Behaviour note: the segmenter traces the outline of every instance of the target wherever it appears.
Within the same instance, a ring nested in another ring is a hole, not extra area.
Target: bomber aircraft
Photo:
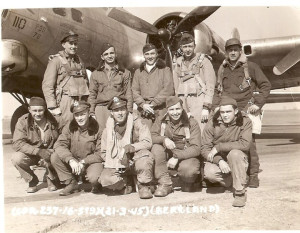
[[[48,61],[50,55],[56,54],[61,49],[60,40],[64,33],[71,30],[79,35],[79,47],[78,54],[83,59],[88,70],[92,71],[97,67],[99,60],[99,51],[103,43],[109,42],[115,45],[120,62],[133,72],[142,60],[142,47],[147,41],[155,44],[159,49],[159,56],[166,60],[167,64],[172,68],[172,59],[178,48],[178,41],[183,32],[189,32],[195,36],[196,44],[196,52],[201,52],[210,55],[215,69],[219,67],[225,56],[224,40],[208,26],[203,21],[220,8],[217,6],[197,7],[187,14],[182,12],[172,12],[164,15],[151,24],[133,15],[121,8],[63,8],[17,9],[6,9],[2,11],[2,92],[8,92],[16,98],[22,105],[14,112],[11,122],[12,133],[19,117],[28,111],[26,98],[33,96],[43,96],[41,84]],[[243,51],[250,60],[259,64],[263,71],[269,79],[272,85],[272,89],[277,89],[296,86],[300,86],[300,35],[242,41]],[[280,96],[269,98],[269,102],[291,101]],[[239,37],[238,29],[234,29],[231,37]],[[300,98],[292,100],[300,101]]]

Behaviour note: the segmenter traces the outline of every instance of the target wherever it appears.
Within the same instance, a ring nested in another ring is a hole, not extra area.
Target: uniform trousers
[[[167,164],[168,158],[172,157],[172,153],[169,149],[167,153],[167,151],[163,146],[158,144],[154,144],[151,151],[154,156],[155,163],[154,170],[154,175],[155,179],[157,179],[159,184],[169,185],[173,185],[172,184],[171,178],[168,172]],[[197,158],[187,158],[189,159],[179,160],[179,161],[176,167],[177,172],[178,170],[178,175],[181,181],[187,183],[194,183],[198,177],[200,173],[200,160]]]
[[[218,165],[210,162],[205,162],[204,171],[204,178],[213,183],[219,183],[223,186],[226,187],[230,187],[232,183],[234,189],[235,189],[236,193],[240,192],[244,192],[243,191],[247,183],[247,174],[246,174],[248,166],[248,156],[243,152],[239,150],[234,149],[229,152],[227,156],[227,162],[230,168],[231,172],[228,174],[223,174]]]
[[[61,159],[58,154],[54,152],[51,157],[51,162],[56,171],[59,178],[61,182],[67,184],[72,180],[70,179],[75,179],[75,175],[72,172],[70,165],[61,160]],[[100,177],[101,173],[103,170],[103,164],[99,162],[100,163],[95,163],[88,165],[85,166],[85,169],[82,175],[85,175],[86,179],[93,185],[97,185],[99,177]]]
[[[116,168],[104,168],[103,172],[101,173],[100,180],[101,185],[109,189],[115,190],[119,190],[123,189],[126,185],[127,180],[126,179],[126,175],[135,174],[137,175],[137,181],[141,184],[146,184],[150,183],[153,179],[153,171],[154,161],[152,157],[146,156],[145,157],[141,157],[135,160],[134,161],[133,167],[130,167],[128,171],[123,175],[118,172]]]
[[[201,122],[202,113],[204,100],[204,94],[202,94],[198,96],[189,96],[185,97],[181,95],[179,95],[179,97],[183,102],[183,107],[187,113],[190,113],[198,123],[200,127],[201,133],[202,133],[206,124]]]
[[[39,161],[41,160],[40,156],[35,155],[31,155],[20,152],[16,152],[12,154],[12,156],[11,160],[13,164],[19,172],[21,176],[26,182],[30,182],[33,178],[35,176],[36,176],[30,166],[39,165]],[[47,163],[47,166],[42,166],[46,168],[46,176],[53,180],[56,178],[56,175],[51,164]],[[53,153],[51,156],[52,157]]]

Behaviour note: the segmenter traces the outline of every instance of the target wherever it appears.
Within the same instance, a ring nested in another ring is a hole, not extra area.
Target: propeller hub
[[[168,42],[171,38],[172,35],[170,31],[164,28],[160,28],[162,29],[159,29],[157,34],[160,39],[165,42]]]

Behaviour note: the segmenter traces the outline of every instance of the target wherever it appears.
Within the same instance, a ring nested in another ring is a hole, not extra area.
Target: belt
[[[199,95],[195,94],[186,94],[188,95],[182,94],[178,94],[178,97],[186,97],[184,96],[191,97],[196,97]]]

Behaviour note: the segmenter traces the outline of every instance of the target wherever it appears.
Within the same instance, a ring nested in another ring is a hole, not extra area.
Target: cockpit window
[[[53,8],[53,12],[56,14],[63,16],[66,16],[66,9],[64,8]]]
[[[71,8],[72,19],[75,21],[82,23],[83,19],[83,15],[81,11],[77,10],[78,9]]]

